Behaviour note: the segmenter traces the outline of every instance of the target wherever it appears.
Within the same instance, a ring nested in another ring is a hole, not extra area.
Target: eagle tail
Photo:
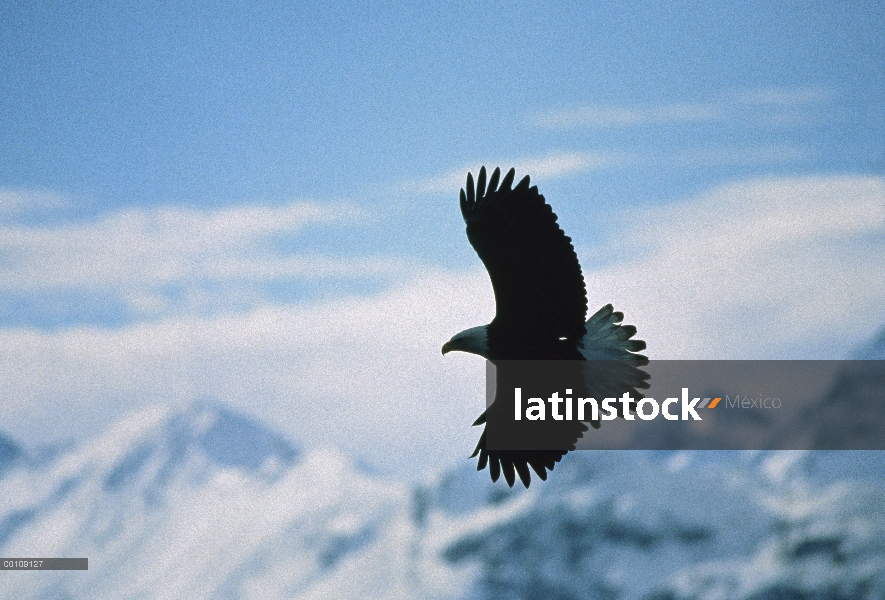
[[[579,342],[577,346],[585,360],[584,377],[589,395],[596,398],[619,397],[625,392],[633,396],[640,396],[639,389],[649,389],[650,374],[640,368],[649,364],[648,357],[637,353],[647,348],[643,340],[632,339],[637,329],[631,325],[622,325],[623,314],[613,310],[612,304],[607,304],[588,319],[585,325],[585,334]],[[590,421],[593,428],[599,428],[599,421]],[[631,412],[635,410],[635,401],[630,407]],[[624,417],[620,408],[617,415]]]
[[[585,334],[579,342],[578,347],[585,360],[628,360],[640,361],[634,364],[647,364],[647,357],[635,354],[647,348],[645,341],[632,339],[637,332],[636,327],[632,325],[622,325],[623,313],[614,311],[612,304],[607,304],[588,319],[585,325]]]

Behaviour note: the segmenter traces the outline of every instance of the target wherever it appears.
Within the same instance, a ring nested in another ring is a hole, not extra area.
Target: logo
[[[565,389],[565,397],[560,397],[558,392],[554,392],[546,401],[550,406],[551,420],[570,421],[576,416],[578,421],[586,421],[613,420],[621,415],[627,420],[639,419],[649,421],[661,416],[667,420],[702,420],[696,409],[714,409],[723,398],[695,397],[689,401],[688,388],[682,388],[682,398],[668,397],[660,404],[654,398],[646,397],[636,400],[626,393],[619,398],[605,398],[600,402],[593,398],[571,398],[572,389]],[[514,420],[521,421],[524,413],[526,419],[531,421],[546,420],[547,410],[545,401],[540,398],[528,398],[523,409],[522,389],[517,386],[514,390]],[[681,411],[675,415],[671,411],[671,407],[678,403]],[[564,413],[562,407],[564,403]]]

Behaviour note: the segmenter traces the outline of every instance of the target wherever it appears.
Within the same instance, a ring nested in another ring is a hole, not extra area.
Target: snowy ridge
[[[102,436],[63,455],[43,469],[14,468],[0,482],[0,546],[5,556],[89,556],[89,572],[5,572],[1,595],[8,598],[239,597],[288,597],[328,585],[327,573],[353,553],[360,552],[388,533],[384,527],[408,497],[403,486],[362,477],[344,456],[334,450],[315,449],[300,456],[293,447],[253,421],[221,407],[201,404],[180,412],[161,406],[129,417]]]
[[[8,470],[13,467],[23,459],[24,453],[20,445],[10,438],[0,434],[0,478]]]
[[[865,344],[859,350],[855,352],[854,358],[858,360],[885,360],[885,328],[882,328],[872,340]]]

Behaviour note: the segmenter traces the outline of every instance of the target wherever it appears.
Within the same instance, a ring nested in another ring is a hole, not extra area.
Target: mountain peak
[[[885,360],[885,328],[883,328],[870,342],[863,347],[855,354],[854,359],[859,360]]]
[[[130,414],[106,432],[60,458],[58,469],[72,475],[86,466],[104,473],[104,486],[109,491],[135,487],[154,497],[161,496],[170,482],[183,476],[194,481],[208,477],[213,470],[238,470],[250,476],[265,480],[276,478],[298,459],[299,451],[294,444],[267,426],[220,403],[202,400],[183,407],[166,405],[156,406]]]

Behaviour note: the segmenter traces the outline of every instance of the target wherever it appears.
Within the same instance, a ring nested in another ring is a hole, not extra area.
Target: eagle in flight
[[[625,392],[638,395],[635,388],[648,388],[648,374],[638,368],[648,363],[648,358],[634,353],[645,350],[645,342],[633,339],[636,327],[622,324],[623,315],[608,304],[586,319],[588,305],[585,284],[577,257],[571,241],[557,224],[557,217],[527,175],[513,188],[515,170],[511,169],[500,181],[500,169],[496,168],[488,180],[483,165],[474,186],[473,174],[468,173],[466,188],[460,191],[460,205],[468,239],[487,270],[495,294],[496,314],[491,323],[461,331],[443,345],[442,352],[463,351],[484,357],[500,369],[507,361],[538,360],[588,361],[583,371],[584,393],[600,398],[618,397]],[[487,450],[485,427],[472,458],[478,456],[477,471],[488,466],[493,481],[497,481],[502,472],[511,488],[517,474],[527,488],[531,482],[529,467],[543,480],[588,429],[584,422],[575,421],[547,421],[545,427],[553,427],[558,442],[548,449],[526,450]],[[501,393],[473,425],[485,425],[490,411],[512,410],[512,400],[504,398],[503,386],[498,385]],[[599,421],[590,421],[591,426],[599,427]]]

